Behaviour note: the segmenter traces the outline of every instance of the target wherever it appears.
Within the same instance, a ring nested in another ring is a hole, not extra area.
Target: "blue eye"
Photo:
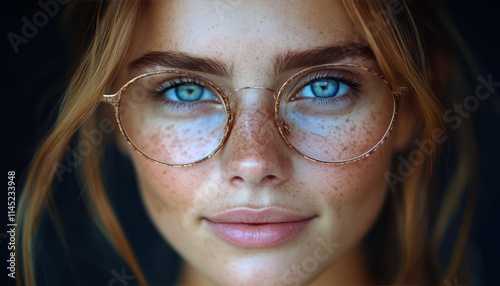
[[[211,91],[200,85],[195,83],[184,83],[169,88],[164,91],[164,94],[169,100],[179,102],[191,102],[203,100],[214,100],[216,97]]]
[[[320,79],[322,80],[317,80],[303,87],[299,94],[303,97],[322,98],[331,98],[341,96],[349,90],[349,86],[337,80],[331,79]]]
[[[192,101],[199,100],[203,94],[204,88],[195,84],[183,84],[185,85],[178,86],[173,89],[174,92],[177,98],[183,101]]]

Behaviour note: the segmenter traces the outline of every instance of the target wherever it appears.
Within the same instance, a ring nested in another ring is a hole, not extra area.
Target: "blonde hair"
[[[140,1],[105,1],[98,3],[93,18],[95,30],[69,85],[56,124],[40,146],[32,162],[21,199],[19,212],[20,230],[18,238],[22,252],[21,262],[22,278],[18,279],[18,284],[35,285],[35,248],[40,219],[44,213],[49,212],[57,219],[57,210],[52,201],[52,190],[59,165],[72,139],[77,135],[78,140],[85,140],[88,133],[83,131],[98,128],[98,107],[102,96],[110,85],[126,54],[134,35],[134,28],[142,5]],[[451,99],[445,85],[458,83],[460,75],[452,74],[448,68],[452,63],[434,42],[438,36],[424,23],[435,19],[416,18],[410,9],[419,9],[419,7],[409,7],[409,3],[401,2],[397,12],[391,4],[395,1],[343,1],[349,15],[361,34],[370,46],[385,76],[391,81],[411,88],[410,96],[416,108],[415,113],[423,124],[417,138],[431,138],[433,130],[445,127],[442,116],[445,106]],[[471,148],[469,140],[455,140],[459,145],[459,163],[454,177],[449,183],[433,229],[429,229],[431,221],[430,210],[432,177],[436,156],[428,157],[405,179],[401,190],[393,193],[394,235],[393,239],[399,243],[397,251],[399,268],[389,275],[392,283],[437,283],[446,278],[451,280],[457,275],[461,263],[470,222],[470,214],[466,215],[455,245],[455,250],[446,271],[440,270],[437,260],[437,253],[449,220],[453,215],[470,179],[468,165],[471,159],[460,152],[464,148]],[[107,196],[102,182],[100,165],[104,144],[93,146],[88,155],[83,156],[80,170],[86,199],[85,203],[96,225],[105,235],[134,272],[139,284],[146,285],[146,278],[143,274]],[[449,76],[448,82],[438,79],[436,68],[430,65],[431,56],[446,59],[439,64]],[[470,129],[463,127],[463,132]]]

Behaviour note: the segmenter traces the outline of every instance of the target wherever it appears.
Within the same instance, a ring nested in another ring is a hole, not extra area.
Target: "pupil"
[[[192,101],[199,100],[201,97],[203,93],[203,88],[195,84],[185,84],[175,88],[175,91],[176,95],[180,100],[185,101]]]
[[[339,87],[339,83],[336,81],[327,80],[329,81],[320,81],[312,83],[311,87],[313,94],[317,97],[324,98],[331,97],[335,96],[338,91]]]

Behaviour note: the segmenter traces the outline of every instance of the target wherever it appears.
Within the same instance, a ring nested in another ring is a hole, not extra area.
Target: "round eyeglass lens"
[[[124,133],[130,142],[144,155],[158,162],[170,165],[185,165],[194,163],[204,159],[219,149],[224,139],[228,118],[226,105],[219,89],[210,82],[201,77],[192,74],[175,71],[162,71],[138,78],[128,86],[122,96],[119,107],[119,116]]]
[[[338,162],[349,161],[367,154],[383,143],[390,130],[396,107],[394,97],[388,84],[374,72],[357,66],[331,65],[325,65],[307,69],[296,74],[288,80],[280,91],[278,105],[279,110],[277,119],[280,124],[282,138],[300,153],[314,160],[326,162]]]

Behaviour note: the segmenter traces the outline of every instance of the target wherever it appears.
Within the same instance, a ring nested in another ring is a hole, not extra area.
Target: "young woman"
[[[445,240],[451,251],[440,252],[447,227],[472,180],[472,144],[465,121],[460,127],[450,126],[449,106],[468,95],[467,80],[454,60],[453,39],[448,39],[436,9],[421,1],[311,1],[114,1],[85,4],[97,6],[90,11],[85,49],[65,96],[57,123],[38,150],[22,194],[19,239],[22,281],[28,285],[94,283],[156,285],[167,283],[186,285],[346,285],[401,284],[435,285],[456,281],[467,283],[467,268],[463,258],[470,221],[469,205],[452,242]],[[444,172],[438,179],[436,165],[444,141],[457,169]],[[171,255],[163,243],[167,242],[181,258],[178,271],[158,262],[158,257]],[[123,261],[123,265],[100,252],[109,252],[94,230],[100,229]],[[125,163],[133,166],[138,188],[118,184],[128,177],[119,171]],[[157,233],[151,232],[147,220],[139,220],[143,207]],[[78,190],[69,181],[76,173],[81,180]],[[49,275],[48,267],[63,267],[60,274]],[[81,194],[86,209],[79,209]],[[157,273],[174,273],[166,278]],[[142,202],[132,198],[138,192]],[[157,235],[164,240],[157,246]]]

